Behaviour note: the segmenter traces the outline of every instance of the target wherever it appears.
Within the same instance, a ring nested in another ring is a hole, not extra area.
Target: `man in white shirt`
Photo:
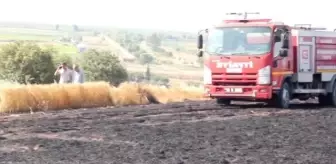
[[[55,76],[59,74],[60,76],[59,84],[60,82],[60,84],[67,83],[71,83],[72,81],[72,70],[71,70],[67,67],[67,63],[62,63],[62,65],[58,67],[54,74]]]
[[[71,82],[76,83],[84,83],[84,73],[82,69],[81,68],[80,69],[78,65],[74,64],[73,67],[73,71],[72,78],[73,76],[72,80],[74,80]]]

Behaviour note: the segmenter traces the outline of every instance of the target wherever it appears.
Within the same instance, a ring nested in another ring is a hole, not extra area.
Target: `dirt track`
[[[94,110],[86,109],[42,113],[0,116],[0,163],[28,163],[37,164],[62,163],[75,164],[79,163],[148,164],[245,164],[271,164],[275,163],[284,164],[332,164],[336,162],[336,110],[331,108],[318,109],[316,105],[306,105],[294,106],[295,110],[278,110],[264,107],[249,105],[220,108],[211,101],[199,103],[192,102],[163,105],[155,105]]]

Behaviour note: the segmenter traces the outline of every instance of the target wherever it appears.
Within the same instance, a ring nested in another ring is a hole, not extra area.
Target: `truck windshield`
[[[225,27],[221,28],[216,28],[209,30],[209,31],[206,43],[206,51],[211,55],[260,55],[269,52],[271,48],[270,44],[271,38],[271,28],[267,27]]]

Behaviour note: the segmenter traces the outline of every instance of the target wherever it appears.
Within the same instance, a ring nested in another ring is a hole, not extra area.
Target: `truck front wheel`
[[[319,102],[319,104],[323,106],[327,106],[332,105],[332,97],[331,99],[332,95],[333,94],[329,93],[326,95],[320,95],[318,96]]]
[[[231,104],[231,100],[223,98],[217,98],[216,101],[217,104],[220,105],[230,105]]]
[[[276,104],[278,108],[282,108],[286,109],[289,108],[290,104],[291,94],[290,86],[289,85],[287,82],[285,82],[282,87],[280,91],[278,96],[276,98]]]

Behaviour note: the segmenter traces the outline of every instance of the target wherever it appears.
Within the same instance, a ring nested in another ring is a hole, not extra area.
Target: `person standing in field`
[[[62,63],[57,69],[54,74],[56,77],[56,75],[60,75],[59,83],[62,84],[67,83],[71,83],[72,81],[72,70],[69,69],[67,65],[67,63]]]
[[[74,64],[73,66],[73,70],[72,77],[73,77],[72,79],[73,81],[71,82],[76,83],[84,83],[84,74],[83,69],[78,66],[79,65]]]

